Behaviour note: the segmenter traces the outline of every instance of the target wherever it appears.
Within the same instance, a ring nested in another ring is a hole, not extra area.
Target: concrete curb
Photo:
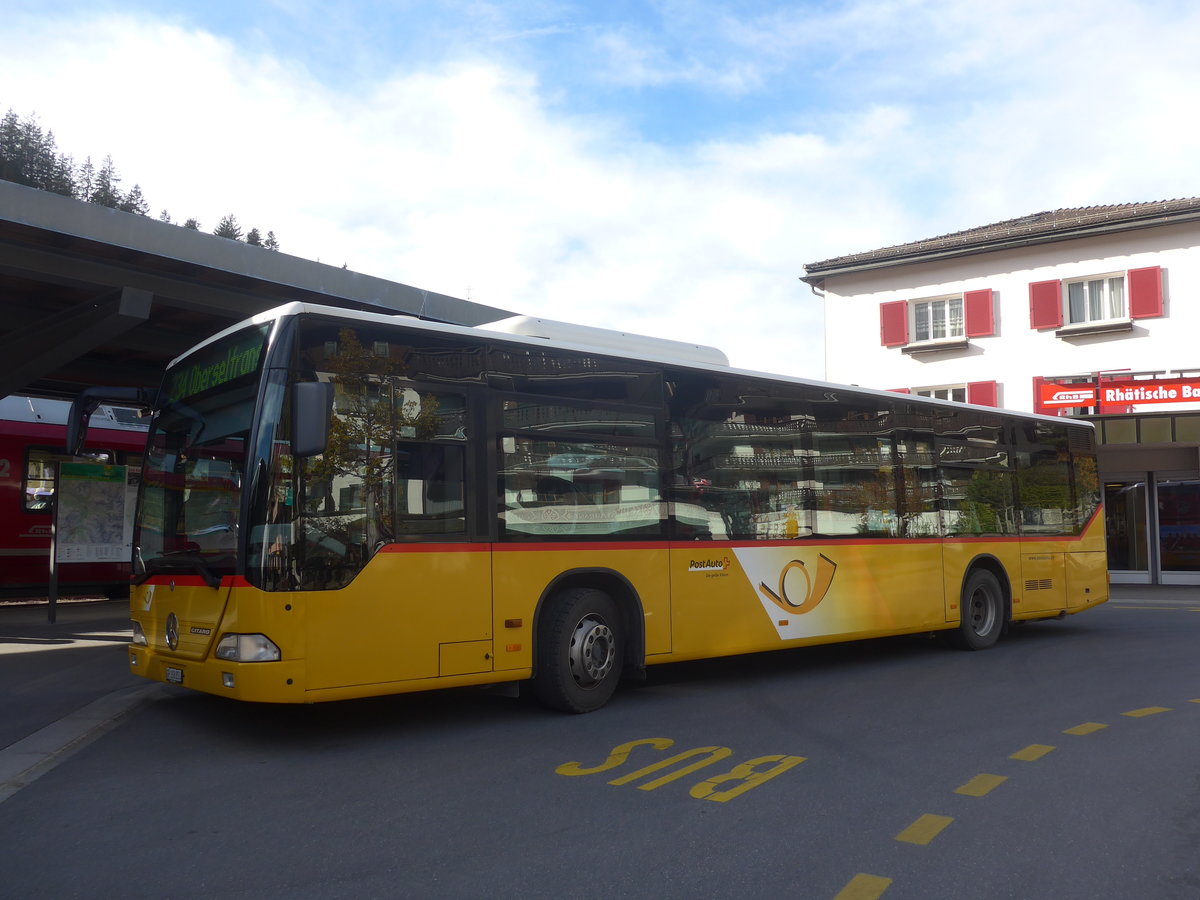
[[[149,684],[113,691],[0,751],[0,804],[117,725],[122,719],[141,706],[164,695],[163,684]]]

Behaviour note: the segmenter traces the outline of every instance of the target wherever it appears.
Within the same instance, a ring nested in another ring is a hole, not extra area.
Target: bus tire
[[[1006,603],[1003,589],[997,577],[989,570],[980,568],[971,572],[964,583],[960,600],[961,620],[958,630],[953,635],[954,645],[965,650],[983,650],[995,646],[1006,624]]]
[[[611,698],[621,677],[623,649],[623,638],[620,615],[616,604],[606,593],[592,588],[572,588],[552,597],[543,613],[538,633],[537,666],[533,684],[536,697],[545,706],[565,712],[586,713],[600,708]]]

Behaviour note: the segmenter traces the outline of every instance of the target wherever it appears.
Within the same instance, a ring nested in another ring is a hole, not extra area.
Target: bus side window
[[[397,510],[396,535],[439,534],[460,534],[466,531],[464,488],[464,449],[461,445],[409,442],[397,442],[395,457],[397,489],[396,494]]]

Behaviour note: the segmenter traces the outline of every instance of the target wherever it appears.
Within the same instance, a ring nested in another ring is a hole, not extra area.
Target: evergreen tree
[[[76,199],[89,201],[96,185],[96,174],[90,156],[88,156],[80,167],[76,183]]]
[[[172,219],[169,213],[165,208],[160,213],[158,217],[158,221],[168,224],[172,224]]]
[[[194,218],[189,218],[184,222],[183,227],[192,230],[200,230],[200,224],[198,220]]]
[[[144,199],[139,185],[135,184],[128,193],[122,196],[118,204],[117,208],[123,211],[132,213],[143,216],[147,216],[149,212],[149,203]]]
[[[23,168],[23,157],[21,147],[21,126],[18,118],[14,111],[10,109],[0,120],[0,179],[20,183],[21,175]]]
[[[65,196],[74,198],[77,194],[77,187],[74,170],[74,160],[70,155],[60,154],[54,164],[50,181],[44,189]]]
[[[96,175],[95,182],[89,201],[98,205],[116,209],[120,207],[122,197],[118,186],[121,179],[117,173],[111,156],[106,156],[99,171]]]
[[[273,231],[269,231],[263,245],[267,250],[277,251],[280,249],[279,244]]]
[[[51,135],[51,156],[47,160],[46,138],[36,120],[31,116],[21,125],[22,171],[18,182],[33,187],[42,188],[49,181],[50,169],[52,162],[52,145],[53,139]]]
[[[259,230],[256,228],[251,228],[251,230],[246,234],[245,241],[249,245],[261,247],[262,245],[262,239]]]
[[[243,233],[233,214],[228,214],[221,219],[218,225],[212,234],[234,240],[241,240]]]

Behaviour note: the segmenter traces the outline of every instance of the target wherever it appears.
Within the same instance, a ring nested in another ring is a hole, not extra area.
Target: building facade
[[[1047,414],[1089,417],[1096,423],[1101,477],[1104,484],[1111,573],[1113,582],[1200,584],[1200,301],[1200,198],[1046,212],[926,240],[807,264],[804,279],[824,301],[826,380]]]

